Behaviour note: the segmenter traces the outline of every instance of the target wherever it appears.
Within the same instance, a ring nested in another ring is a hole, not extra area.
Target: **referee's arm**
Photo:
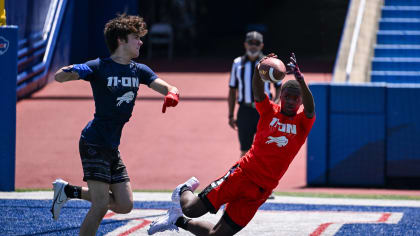
[[[228,99],[229,119],[233,118],[234,116],[234,111],[236,102],[237,90],[238,89],[234,88],[230,87],[229,90]]]

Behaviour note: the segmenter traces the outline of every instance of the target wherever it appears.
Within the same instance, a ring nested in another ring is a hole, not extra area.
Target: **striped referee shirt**
[[[252,86],[252,79],[256,63],[259,61],[257,60],[253,62],[249,60],[247,56],[242,56],[236,58],[233,63],[229,83],[229,87],[238,89],[238,97],[237,99],[239,104],[252,104],[254,101]],[[266,95],[267,94],[271,100],[272,98],[272,94],[270,90],[271,82],[265,82],[264,86]],[[281,82],[275,84],[276,89],[281,86]]]

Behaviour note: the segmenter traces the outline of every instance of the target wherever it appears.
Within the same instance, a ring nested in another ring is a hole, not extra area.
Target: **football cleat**
[[[152,222],[149,227],[148,232],[149,235],[152,235],[158,232],[163,232],[168,230],[173,231],[179,231],[178,227],[175,224],[179,217],[183,216],[183,214],[180,208],[178,207],[173,207],[168,210],[168,211],[164,216]]]
[[[183,186],[186,186],[192,190],[190,191],[195,191],[199,185],[199,182],[197,178],[193,177],[192,177],[185,182],[177,186],[173,192],[172,195],[171,200],[172,198],[172,202],[177,203],[179,203],[180,199],[180,191]]]
[[[69,183],[61,179],[57,179],[51,184],[53,184],[53,188],[54,194],[53,202],[51,210],[52,215],[54,220],[58,220],[61,209],[68,200],[69,199],[65,193],[64,190],[65,186]]]

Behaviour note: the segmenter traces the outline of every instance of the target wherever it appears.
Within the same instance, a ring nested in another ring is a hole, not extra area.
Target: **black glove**
[[[292,53],[290,59],[290,61],[287,65],[287,69],[286,74],[294,74],[295,77],[297,81],[301,81],[304,80],[304,77],[300,70],[294,53]]]

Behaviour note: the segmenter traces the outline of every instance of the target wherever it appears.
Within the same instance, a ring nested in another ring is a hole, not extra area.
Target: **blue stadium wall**
[[[420,85],[375,83],[359,85],[343,84],[320,84],[310,84],[316,103],[317,120],[308,138],[307,179],[308,186],[341,186],[364,187],[399,187],[403,188],[420,187],[420,151],[418,147],[420,142],[420,125],[418,121],[420,102]]]

